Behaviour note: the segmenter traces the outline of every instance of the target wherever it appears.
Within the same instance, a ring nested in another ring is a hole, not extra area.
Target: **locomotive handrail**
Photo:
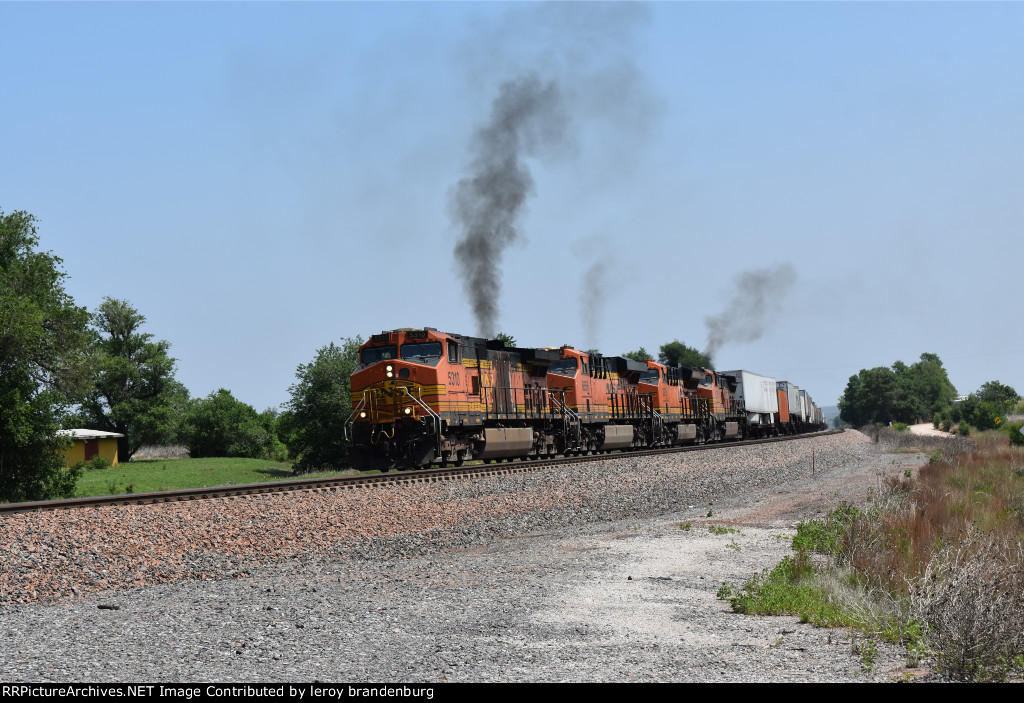
[[[572,415],[572,410],[557,401],[554,395],[559,394],[564,398],[565,390],[530,387],[498,386],[481,386],[480,396],[484,406],[484,415],[489,418],[493,415],[498,419],[508,419],[510,415],[517,419],[550,419],[549,412],[545,406],[549,405],[556,409],[564,415],[566,410]],[[510,394],[507,399],[513,407],[501,412],[496,396],[498,391],[506,391]],[[521,395],[523,408],[520,412],[518,401]]]
[[[405,394],[421,408],[427,412],[434,422],[436,433],[436,456],[440,456],[442,443],[441,436],[441,419],[439,415],[420,399],[413,396],[409,391],[408,386],[399,386]]]
[[[366,406],[366,397],[369,390],[364,390],[362,397],[359,403],[350,414],[343,427],[343,434],[346,442],[352,442],[352,428],[356,414],[356,413]]]
[[[653,394],[638,394],[637,397],[641,407],[649,416],[651,420],[651,425],[652,441],[656,436],[661,437],[664,433],[664,421],[661,415],[654,406],[653,399]],[[644,398],[650,401],[650,405],[644,404]],[[657,428],[657,433],[654,432]]]

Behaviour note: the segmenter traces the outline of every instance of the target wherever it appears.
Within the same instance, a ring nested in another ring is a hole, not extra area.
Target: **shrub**
[[[797,532],[792,541],[792,547],[799,555],[812,551],[839,558],[843,555],[847,548],[846,544],[850,529],[860,513],[856,507],[843,503],[829,513],[825,520],[814,520],[798,523]]]
[[[274,429],[275,416],[272,411],[259,414],[250,406],[234,398],[228,390],[220,389],[205,398],[194,402],[182,418],[180,429],[181,437],[192,457],[233,457],[266,458],[278,449]]]
[[[1008,423],[1003,426],[1002,431],[1006,433],[1009,438],[1010,444],[1016,446],[1024,446],[1024,435],[1021,431],[1022,427],[1024,427],[1024,423]]]
[[[972,528],[959,543],[949,545],[934,555],[911,593],[913,608],[917,616],[928,624],[927,635],[934,648],[937,663],[943,672],[956,680],[1002,680],[1014,668],[1020,668],[1020,653],[1024,651],[1024,600],[1019,596],[1024,590],[1024,548],[1018,539],[980,534]]]
[[[111,467],[110,461],[103,457],[98,455],[86,461],[79,461],[71,468],[80,474],[86,470],[91,470],[89,471],[107,469]]]
[[[85,463],[88,470],[103,470],[111,467],[111,462],[105,458],[97,455]]]
[[[905,423],[899,422],[893,422],[891,426],[894,431],[903,432],[909,430],[909,426]]]
[[[962,436],[969,436],[971,432],[971,427],[966,420],[962,420],[958,426],[958,434]]]

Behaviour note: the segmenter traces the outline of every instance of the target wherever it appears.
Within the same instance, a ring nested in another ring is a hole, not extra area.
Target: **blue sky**
[[[461,231],[450,217],[449,198],[472,162],[471,139],[488,118],[501,84],[531,71],[558,84],[566,101],[568,136],[557,148],[525,158],[535,184],[518,225],[520,240],[503,252],[499,326],[527,346],[578,345],[616,355],[643,345],[650,351],[675,338],[703,348],[708,317],[743,305],[730,300],[741,272],[792,265],[796,279],[763,314],[764,334],[756,341],[725,343],[715,359],[719,369],[744,368],[799,384],[822,405],[832,405],[856,371],[937,352],[962,394],[995,378],[1024,392],[1020,241],[1024,216],[1024,3],[657,3],[652,5],[493,3],[0,3],[0,76],[5,106],[0,112],[0,208],[36,214],[42,246],[64,259],[69,293],[92,310],[107,296],[127,299],[147,317],[146,331],[171,342],[180,380],[198,397],[224,387],[258,409],[285,403],[297,367],[328,342],[397,327],[426,325],[472,335],[476,325],[452,253]],[[581,309],[580,291],[586,270],[602,263],[604,292]]]

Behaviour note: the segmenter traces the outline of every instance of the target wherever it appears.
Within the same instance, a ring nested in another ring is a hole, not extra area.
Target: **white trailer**
[[[762,376],[745,370],[723,371],[723,375],[735,377],[737,382],[736,391],[736,400],[745,409],[748,426],[758,426],[762,428],[773,425],[775,417],[779,411],[776,389],[776,382],[774,378]]]

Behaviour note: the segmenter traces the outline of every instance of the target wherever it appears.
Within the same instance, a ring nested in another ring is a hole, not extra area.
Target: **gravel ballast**
[[[802,626],[795,619],[736,616],[714,595],[723,581],[739,583],[788,554],[792,524],[844,499],[859,499],[886,476],[915,465],[915,455],[887,455],[857,432],[750,447],[736,447],[656,457],[632,457],[480,479],[344,491],[295,493],[162,505],[118,507],[6,516],[0,526],[0,622],[4,643],[0,681],[651,681],[882,680],[903,675],[901,652],[878,642],[878,663],[867,673],[845,633]],[[736,532],[712,535],[707,525],[731,525]]]

